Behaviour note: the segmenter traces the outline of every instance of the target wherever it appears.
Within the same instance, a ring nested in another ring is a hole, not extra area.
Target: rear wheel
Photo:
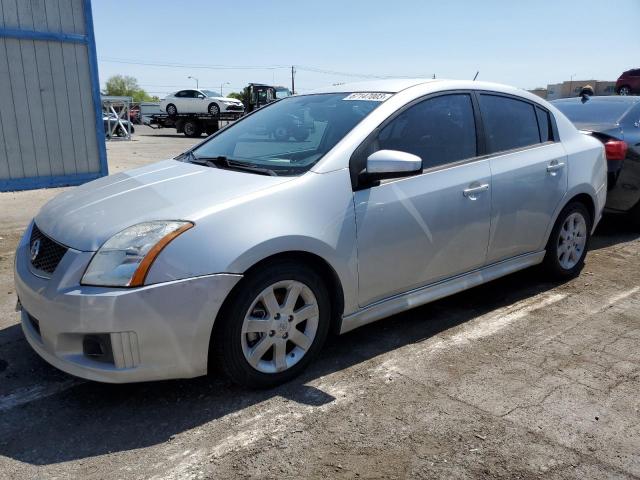
[[[628,212],[629,219],[632,226],[635,230],[640,230],[640,201],[638,201]]]
[[[330,304],[327,290],[320,276],[312,268],[292,262],[281,262],[262,269],[245,278],[217,320],[219,324],[214,332],[213,349],[227,375],[237,383],[252,388],[269,388],[290,380],[301,373],[322,347],[328,333],[330,313]]]
[[[621,86],[618,90],[618,94],[624,96],[630,95],[631,93],[631,89],[629,86],[625,85],[623,86]]]
[[[273,130],[273,134],[276,140],[281,141],[286,141],[290,138],[290,133],[288,127],[285,125],[279,125]]]
[[[170,104],[166,106],[166,111],[169,116],[175,116],[177,113],[177,109],[175,105],[171,104]]]
[[[559,215],[548,242],[544,262],[545,269],[554,277],[558,279],[567,279],[577,276],[583,267],[589,242],[592,223],[591,217],[586,207],[581,202],[572,202],[565,207]]]
[[[201,134],[201,130],[200,126],[197,122],[189,120],[184,123],[183,127],[183,131],[186,137],[199,137]]]

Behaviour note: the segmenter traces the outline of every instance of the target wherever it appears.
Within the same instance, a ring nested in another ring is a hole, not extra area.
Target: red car
[[[640,94],[640,69],[633,69],[623,72],[619,78],[616,83],[616,92],[620,95]]]

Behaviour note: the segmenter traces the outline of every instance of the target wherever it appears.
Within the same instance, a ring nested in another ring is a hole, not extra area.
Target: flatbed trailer
[[[178,133],[183,133],[188,137],[199,137],[204,133],[208,135],[216,132],[222,127],[221,123],[224,122],[228,123],[236,120],[242,116],[245,112],[227,112],[214,115],[205,113],[199,114],[183,114],[169,115],[165,113],[149,115],[145,123],[153,128],[175,128]]]

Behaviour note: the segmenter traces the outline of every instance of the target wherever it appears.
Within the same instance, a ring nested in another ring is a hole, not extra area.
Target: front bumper
[[[221,105],[221,112],[226,113],[243,113],[244,111],[244,106],[226,105],[222,104],[224,105]]]
[[[21,322],[26,338],[35,351],[48,362],[67,373],[87,379],[112,383],[120,383],[193,377],[206,374],[209,342],[214,320],[222,303],[241,276],[230,274],[209,275],[134,288],[111,288],[80,286],[80,279],[93,253],[69,249],[50,278],[41,278],[30,268],[28,240],[30,233],[29,228],[16,251],[15,276],[16,291],[22,305]],[[98,361],[84,353],[83,342],[86,338],[95,335],[108,336],[112,349],[112,362]]]

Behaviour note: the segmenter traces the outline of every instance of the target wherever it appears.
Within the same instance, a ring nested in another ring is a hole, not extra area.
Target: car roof
[[[621,103],[631,105],[635,104],[640,102],[640,97],[636,96],[590,96],[588,101],[598,103]],[[565,98],[554,100],[551,103],[555,104],[560,103],[576,103],[580,102],[584,103],[582,96],[576,97]]]

